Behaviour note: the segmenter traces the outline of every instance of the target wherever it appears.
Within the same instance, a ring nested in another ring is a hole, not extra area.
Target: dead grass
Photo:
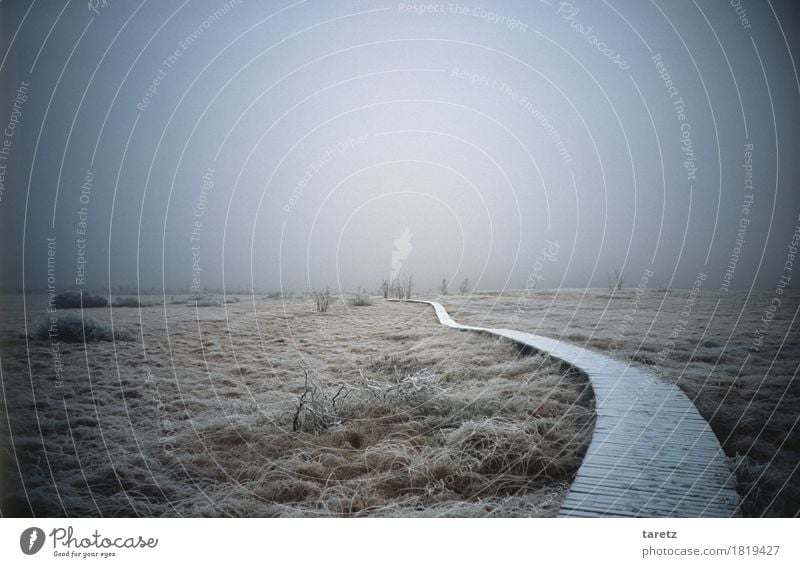
[[[259,298],[232,305],[210,306],[199,312],[177,304],[114,312],[114,323],[132,329],[139,342],[74,345],[64,353],[64,386],[57,388],[48,343],[31,343],[30,364],[23,343],[3,344],[2,351],[11,424],[3,467],[10,481],[3,493],[2,512],[9,515],[95,516],[554,516],[583,456],[593,425],[592,397],[585,378],[542,357],[523,354],[512,343],[441,327],[427,306],[381,302],[355,308],[344,302],[334,302],[326,313],[315,313],[313,298],[287,300]],[[28,383],[29,366],[39,375],[33,394]],[[17,478],[15,457],[25,474]],[[306,392],[306,403],[298,413],[299,400]],[[310,405],[309,387],[316,388]]]

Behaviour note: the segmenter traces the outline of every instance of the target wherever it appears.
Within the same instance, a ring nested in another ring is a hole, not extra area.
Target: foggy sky
[[[607,272],[620,268],[631,286],[652,269],[651,285],[691,286],[698,272],[707,273],[706,288],[773,288],[782,274],[800,210],[797,160],[800,87],[797,74],[799,9],[796,2],[680,1],[398,3],[394,2],[114,1],[91,12],[85,2],[3,2],[0,6],[0,173],[3,177],[0,203],[2,282],[6,288],[46,286],[49,249],[54,256],[56,288],[106,289],[112,286],[171,288],[193,285],[247,289],[374,289],[393,274],[412,274],[422,289],[469,278],[478,289],[606,286]]]

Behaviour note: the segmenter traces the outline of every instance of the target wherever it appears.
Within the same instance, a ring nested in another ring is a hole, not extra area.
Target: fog
[[[650,286],[691,287],[698,273],[707,274],[706,289],[774,289],[781,276],[790,276],[800,205],[797,158],[800,88],[796,66],[800,10],[795,2],[540,1],[418,4],[391,2],[265,2],[219,1],[180,2],[0,3],[0,202],[2,282],[5,289],[113,289],[170,291],[197,288],[238,290],[377,289],[383,280],[412,275],[419,289],[436,289],[444,277],[454,290],[466,277],[475,289],[603,287],[615,269],[630,287],[651,270]]]

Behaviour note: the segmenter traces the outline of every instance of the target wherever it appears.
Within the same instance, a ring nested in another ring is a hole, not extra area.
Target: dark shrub
[[[107,307],[109,301],[104,297],[86,291],[72,290],[68,290],[55,295],[55,307],[63,309],[76,308],[80,308],[82,304],[83,308]],[[83,297],[81,305],[81,292]]]
[[[74,313],[70,313],[57,319],[55,326],[57,334],[55,338],[61,341],[78,343],[119,340],[133,340],[130,335],[125,329],[115,328],[113,334],[111,326],[100,322],[89,316],[82,317]],[[50,320],[46,319],[32,333],[33,339],[45,340],[49,339]]]

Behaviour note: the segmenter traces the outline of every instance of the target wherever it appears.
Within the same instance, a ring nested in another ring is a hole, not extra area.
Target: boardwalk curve
[[[679,388],[658,379],[652,374],[606,356],[570,343],[520,331],[469,326],[455,322],[440,303],[432,301],[408,300],[433,306],[441,324],[455,329],[486,332],[544,352],[586,373],[594,391],[596,403],[596,425],[588,450],[560,510],[559,516],[600,517],[729,517],[735,515],[739,499],[733,485],[733,474],[715,435],[689,399]]]

